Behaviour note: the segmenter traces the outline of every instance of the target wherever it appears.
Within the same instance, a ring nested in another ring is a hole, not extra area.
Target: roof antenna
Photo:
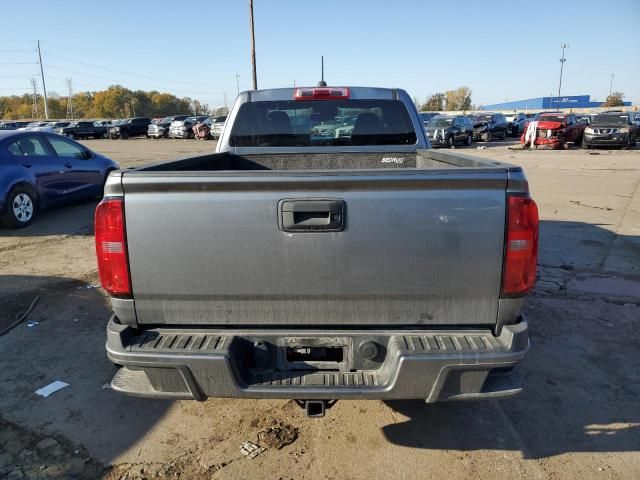
[[[320,87],[325,87],[328,85],[327,84],[324,80],[324,58],[325,57],[321,56],[321,79],[318,83],[317,86]]]

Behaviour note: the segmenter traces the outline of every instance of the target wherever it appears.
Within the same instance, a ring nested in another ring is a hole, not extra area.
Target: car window
[[[80,146],[62,137],[47,137],[57,155],[60,157],[69,158],[77,158],[81,159],[85,158],[84,149]]]
[[[47,150],[41,140],[36,137],[24,137],[9,145],[9,150],[12,155],[19,156],[47,156],[48,154]]]
[[[237,147],[316,146],[348,145],[353,146],[376,145],[410,145],[416,143],[417,138],[406,107],[401,101],[394,100],[362,99],[348,99],[344,100],[295,100],[245,102],[238,111],[236,119],[232,126],[230,144]]]

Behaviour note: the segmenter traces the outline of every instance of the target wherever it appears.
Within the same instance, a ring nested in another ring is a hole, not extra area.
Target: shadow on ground
[[[32,237],[56,235],[93,235],[94,213],[98,200],[93,200],[80,203],[76,203],[48,208],[38,211],[37,215],[32,224],[27,227],[20,229],[10,229],[0,225],[0,239],[4,238],[21,237]]]
[[[409,418],[404,422],[383,426],[383,434],[392,443],[408,447],[441,450],[520,450],[525,458],[543,458],[570,452],[631,452],[640,449],[640,410],[636,404],[640,394],[640,355],[635,338],[640,307],[584,297],[579,300],[566,298],[561,290],[556,297],[528,298],[526,312],[532,332],[530,351],[521,368],[526,378],[526,390],[521,396],[509,400],[469,403],[447,403],[427,405],[422,401],[388,401],[389,407]],[[576,222],[541,221],[540,260],[549,267],[561,268],[576,275],[615,273],[620,268],[632,278],[640,266],[640,237],[616,234],[599,226]]]
[[[63,278],[2,275],[0,279],[0,303],[3,316],[13,318],[15,313],[24,310],[35,296],[39,296],[39,302],[25,321],[0,338],[0,357],[2,361],[0,372],[0,415],[11,421],[43,434],[59,433],[70,439],[73,443],[84,445],[92,452],[102,452],[102,458],[115,458],[118,454],[134,447],[162,418],[172,402],[133,398],[118,394],[107,387],[116,369],[108,360],[105,352],[106,322],[111,313],[107,299],[100,289],[80,281]],[[34,391],[56,380],[65,381],[70,386],[46,398],[36,396]],[[26,326],[30,320],[39,322],[35,327]]]

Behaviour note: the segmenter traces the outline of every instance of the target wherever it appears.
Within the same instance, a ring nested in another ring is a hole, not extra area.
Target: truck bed
[[[291,153],[284,151],[280,153],[271,153],[235,154],[227,152],[188,157],[167,162],[162,162],[129,170],[128,172],[204,172],[208,171],[227,172],[275,170],[361,170],[384,169],[438,169],[471,168],[481,171],[487,170],[520,171],[519,167],[503,163],[478,158],[461,154],[455,154],[427,149],[410,152],[377,152]]]

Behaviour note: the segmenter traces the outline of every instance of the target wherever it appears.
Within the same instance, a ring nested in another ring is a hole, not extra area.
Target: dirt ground
[[[433,478],[640,479],[640,351],[636,335],[640,322],[640,151],[513,151],[500,141],[482,149],[456,149],[462,152],[523,165],[542,216],[539,279],[535,294],[527,300],[526,311],[532,330],[532,348],[521,368],[527,380],[526,392],[510,400],[427,405],[423,402],[339,401],[323,419],[307,419],[293,401],[212,399],[205,402],[145,400],[118,395],[107,387],[115,369],[104,356],[105,325],[110,313],[108,302],[99,287],[93,247],[92,226],[93,202],[45,211],[32,227],[19,231],[0,230],[0,325],[9,323],[38,296],[40,300],[25,321],[0,339],[0,479],[43,478],[140,478],[221,479],[251,478],[280,479]],[[213,142],[135,139],[126,141],[90,140],[85,145],[118,161],[124,167],[213,150]],[[253,459],[241,455],[240,446],[245,441],[258,442],[271,427],[285,428],[293,442],[281,448],[271,447]],[[67,382],[69,386],[45,399],[33,392],[55,380]],[[29,328],[27,321],[40,322]]]

